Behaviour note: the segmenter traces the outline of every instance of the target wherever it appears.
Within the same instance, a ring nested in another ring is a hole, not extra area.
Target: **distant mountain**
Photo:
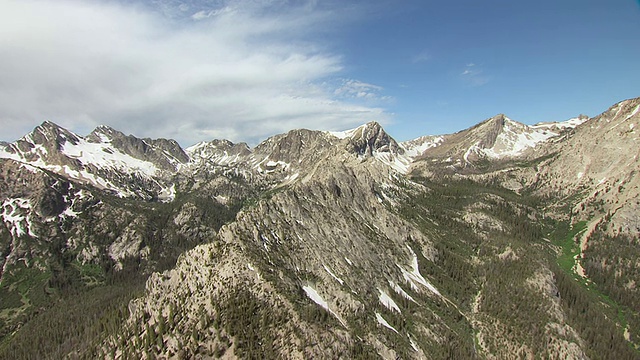
[[[297,129],[272,137],[253,147],[217,139],[184,149],[171,139],[140,139],[103,126],[82,137],[47,121],[13,144],[0,143],[0,193],[2,204],[0,235],[0,358],[285,358],[412,359],[535,358],[578,359],[607,357],[629,359],[640,357],[640,264],[640,212],[638,127],[640,98],[622,101],[595,118],[580,117],[566,122],[523,125],[501,114],[454,134],[421,137],[398,143],[375,121],[341,133]]]
[[[132,136],[126,136],[120,132],[104,126],[99,127],[85,138],[77,135],[50,122],[45,122],[19,140],[0,149],[0,158],[10,159],[56,173],[64,177],[100,188],[110,190],[123,197],[136,195],[147,199],[156,196],[171,196],[167,181],[179,168],[184,163],[188,161],[188,157],[174,140],[163,140],[139,139]]]
[[[547,149],[549,144],[560,139],[561,137],[580,123],[574,119],[559,123],[538,124],[533,126],[529,126],[512,120],[501,113],[472,127],[454,134],[442,136],[439,146],[419,156],[420,163],[415,167],[440,169],[444,166],[452,172],[484,172],[503,165],[496,165],[509,161],[520,159],[535,158]]]

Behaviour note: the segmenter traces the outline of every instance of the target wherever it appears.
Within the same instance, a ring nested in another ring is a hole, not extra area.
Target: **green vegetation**
[[[66,294],[51,306],[30,314],[28,320],[11,338],[0,345],[0,359],[60,359],[73,352],[83,353],[88,352],[107,336],[120,331],[122,323],[128,314],[127,307],[129,300],[140,295],[143,288],[142,279],[132,280],[126,284],[103,286],[96,287],[87,291]]]
[[[221,315],[219,322],[228,334],[234,338],[235,354],[241,358],[248,359],[274,359],[278,358],[275,348],[275,335],[277,327],[287,320],[283,317],[277,317],[273,314],[270,306],[260,301],[248,291],[244,289],[237,289],[230,293],[228,297],[215,312]]]
[[[0,286],[0,325],[4,325],[0,329],[0,346],[3,342],[2,339],[17,328],[17,324],[26,321],[34,308],[39,309],[48,306],[50,301],[49,294],[53,289],[49,288],[50,273],[41,271],[33,268],[26,268],[23,263],[17,266],[9,269],[11,270],[4,274],[4,280]]]
[[[607,235],[603,226],[598,226],[592,234],[589,240],[589,248],[585,251],[583,263],[586,273],[593,282],[589,289],[599,294],[603,302],[617,311],[618,323],[625,329],[628,325],[631,330],[629,334],[631,342],[640,353],[640,290],[637,285],[640,280],[640,268],[636,265],[640,255],[638,240],[627,235]]]
[[[348,330],[330,313],[307,298],[299,284],[322,281],[316,274],[303,270],[293,271],[295,254],[303,246],[278,232],[277,251],[267,254],[259,240],[242,248],[273,291],[286,297],[302,321],[292,325],[289,310],[274,297],[258,296],[247,286],[235,286],[219,298],[211,297],[210,310],[202,310],[193,324],[171,304],[169,313],[153,318],[146,313],[134,323],[126,323],[128,301],[142,294],[148,273],[173,268],[179,255],[199,244],[212,241],[219,227],[232,220],[241,207],[252,206],[284,189],[251,194],[225,205],[200,194],[179,194],[174,203],[138,202],[106,195],[90,204],[76,220],[62,220],[51,227],[51,237],[43,244],[29,243],[41,257],[9,266],[0,285],[0,358],[20,359],[77,357],[82,358],[115,357],[115,353],[105,354],[101,343],[107,339],[122,352],[121,358],[151,357],[166,350],[170,341],[178,341],[176,358],[220,357],[232,350],[240,359],[280,359],[283,339],[300,339],[297,349],[305,354],[320,343],[350,338],[352,343],[341,344],[339,356],[356,359],[379,358],[367,337],[373,334],[404,359],[414,355],[409,336],[433,359],[467,359],[484,357],[482,348],[499,358],[514,354],[508,345],[529,349],[541,359],[549,356],[551,336],[579,344],[590,358],[640,359],[640,353],[633,344],[640,344],[640,271],[636,263],[640,256],[638,239],[623,235],[612,235],[603,225],[592,234],[582,262],[590,281],[578,276],[574,270],[580,250],[577,240],[588,224],[551,220],[543,211],[548,201],[527,193],[519,194],[501,187],[496,181],[479,182],[455,177],[413,179],[423,187],[404,186],[398,193],[400,206],[386,205],[422,232],[428,241],[407,237],[407,244],[416,255],[420,271],[445,297],[404,287],[415,302],[390,291],[389,296],[401,307],[401,314],[380,304],[375,288],[351,295],[363,306],[345,318]],[[128,231],[141,239],[140,248],[148,248],[148,254],[127,256],[117,263],[106,255],[106,248]],[[375,225],[354,216],[350,221],[358,235],[364,237],[380,251],[397,254],[396,243],[390,243]],[[79,253],[94,245],[100,254],[89,261],[79,261]],[[558,322],[577,330],[578,339],[569,330],[558,335],[549,326]],[[379,326],[374,315],[379,312],[398,333]],[[352,275],[368,278],[365,271],[354,266]],[[486,337],[481,345],[476,336],[483,325]],[[340,197],[346,189],[336,187],[332,196]],[[82,242],[78,248],[67,247],[70,240]],[[252,235],[257,239],[270,235],[259,231]],[[622,334],[629,327],[630,343]],[[310,339],[309,332],[323,338]],[[348,281],[340,288],[348,292]]]
[[[561,252],[557,260],[559,267],[569,274],[576,274],[574,269],[580,252],[580,247],[578,235],[580,235],[585,231],[587,222],[586,221],[582,221],[569,226],[568,222],[558,222],[551,236],[554,244],[559,246],[561,248]]]
[[[622,330],[616,325],[617,310],[601,302],[599,296],[595,292],[590,291],[562,269],[557,269],[555,275],[559,297],[564,311],[568,316],[568,323],[578,331],[580,335],[587,343],[586,354],[593,359],[611,358],[616,359],[636,359],[640,356],[640,352],[634,350],[628,342],[622,337]]]
[[[575,273],[576,256],[580,254],[579,244],[576,239],[586,229],[586,221],[572,224],[547,219],[541,211],[547,200],[513,193],[492,182],[482,183],[451,178],[436,179],[414,179],[426,187],[426,191],[414,193],[398,211],[405,218],[416,224],[421,231],[431,238],[436,252],[434,261],[420,258],[420,269],[434,281],[434,286],[468,313],[475,294],[481,294],[480,316],[485,322],[502,324],[504,331],[498,336],[515,344],[527,345],[535,354],[545,354],[547,350],[547,324],[552,320],[549,315],[550,300],[533,287],[525,285],[537,276],[537,270],[547,268],[552,269],[558,290],[557,296],[568,318],[567,323],[578,331],[587,344],[587,355],[596,360],[606,354],[612,358],[632,359],[640,356],[621,335],[628,324],[639,324],[637,292],[629,284],[640,277],[637,268],[631,265],[640,255],[634,239],[625,238],[611,239],[597,234],[590,242],[583,264],[592,281],[587,282]],[[504,348],[504,344],[494,344],[489,340],[485,345],[490,352],[497,355]],[[473,212],[483,219],[477,223],[459,220],[465,215]],[[552,243],[561,249],[558,256],[555,251],[549,253],[545,233],[549,234]],[[458,333],[473,339],[474,329],[461,327]],[[451,316],[444,313],[442,317],[453,323]],[[614,264],[607,263],[612,259],[619,259]],[[625,269],[622,277],[619,272],[621,268]]]
[[[121,329],[115,328],[102,334],[79,317],[84,316],[93,322],[107,317],[109,323],[115,323],[125,316],[125,312],[111,314],[112,306],[124,306],[135,294],[139,294],[146,277],[153,271],[162,271],[173,267],[179,255],[201,243],[212,241],[218,228],[233,219],[242,205],[241,199],[223,205],[212,199],[197,194],[180,196],[172,203],[146,202],[119,198],[93,191],[96,197],[82,204],[84,210],[75,218],[61,218],[47,224],[49,237],[45,241],[24,236],[20,241],[28,252],[25,261],[7,265],[0,284],[0,354],[20,354],[20,358],[42,358],[42,354],[64,354],[63,350],[79,349],[90,345],[85,338],[93,337],[96,341]],[[143,256],[134,254],[121,259],[118,264],[108,256],[109,246],[124,235],[126,231],[141,239],[140,249],[147,248],[149,252]],[[182,211],[189,211],[182,226],[175,223],[174,218]],[[79,254],[86,250],[97,255],[88,261],[80,261]],[[29,346],[29,337],[39,336],[43,334],[37,341],[38,347]],[[0,235],[10,243],[7,230],[0,227]],[[63,308],[68,312],[69,316],[55,315]],[[74,337],[83,338],[67,346]],[[70,241],[80,246],[69,248]],[[52,334],[48,339],[46,333]]]
[[[566,222],[558,223],[551,235],[554,244],[560,247],[561,251],[557,259],[558,268],[555,272],[556,279],[563,306],[570,315],[571,323],[581,331],[583,336],[591,345],[592,357],[599,358],[600,350],[605,350],[603,342],[614,348],[621,358],[633,358],[640,355],[639,347],[635,345],[637,352],[629,351],[633,344],[638,344],[640,339],[637,332],[630,333],[631,342],[626,342],[621,335],[630,323],[640,323],[640,302],[635,291],[626,285],[640,278],[640,270],[633,266],[625,267],[640,257],[640,252],[632,239],[622,236],[615,238],[605,235],[600,225],[589,237],[589,244],[581,262],[587,274],[587,280],[575,272],[575,266],[580,255],[579,236],[585,231],[587,222],[581,221],[571,226]],[[609,340],[604,342],[603,337]]]

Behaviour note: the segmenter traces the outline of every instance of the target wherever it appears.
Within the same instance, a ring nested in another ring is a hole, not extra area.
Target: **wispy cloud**
[[[384,96],[380,94],[384,91],[383,87],[367,83],[352,79],[343,79],[341,85],[334,90],[334,94],[340,98],[347,99],[353,99],[381,101],[386,101],[391,100],[391,96]]]
[[[343,76],[343,59],[314,40],[314,32],[321,31],[332,18],[330,9],[317,9],[314,0],[291,5],[284,1],[229,0],[204,2],[198,5],[170,0],[156,1],[154,9],[141,3],[124,5],[112,1],[30,0],[5,0],[0,3],[0,102],[0,121],[3,125],[3,140],[13,140],[43,120],[49,119],[76,130],[87,131],[100,124],[107,124],[136,135],[154,137],[174,137],[185,146],[200,140],[219,138],[255,142],[269,135],[297,127],[334,129],[347,128],[371,120],[385,121],[389,116],[376,102],[384,100],[379,87],[354,80],[327,87]]]
[[[431,59],[431,55],[427,51],[423,51],[419,53],[412,57],[411,62],[415,64],[425,62]]]
[[[490,77],[485,74],[481,68],[477,67],[475,63],[468,63],[460,74],[461,78],[468,84],[472,86],[480,86],[484,85],[490,81]]]

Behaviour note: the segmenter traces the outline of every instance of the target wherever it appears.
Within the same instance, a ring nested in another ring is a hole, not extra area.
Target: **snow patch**
[[[80,214],[72,209],[72,206],[70,206],[66,208],[64,212],[61,213],[61,216],[72,217],[76,217]]]
[[[422,155],[428,149],[436,147],[440,145],[444,142],[444,137],[440,136],[435,137],[431,136],[425,136],[416,139],[404,142],[400,144],[405,151],[405,155],[410,158],[414,158]]]
[[[410,271],[405,270],[401,265],[397,265],[401,271],[406,281],[410,284],[411,288],[417,291],[418,287],[415,283],[422,285],[438,296],[442,296],[440,292],[420,274],[418,264],[418,260],[416,255],[411,248],[407,245],[407,249],[408,248],[412,255],[412,259],[411,264],[412,270]]]
[[[400,309],[393,299],[385,292],[379,288],[378,287],[379,295],[379,301],[386,307],[390,310],[394,310],[398,312],[398,313],[402,313]]]
[[[171,186],[167,188],[163,188],[158,195],[158,198],[163,202],[171,202],[175,200],[176,193],[175,184],[172,184]]]
[[[383,326],[397,333],[399,332],[385,320],[380,314],[376,312],[375,314],[376,316],[377,322]]]
[[[270,160],[265,163],[264,162],[265,169],[262,169],[262,166],[257,169],[262,172],[269,173],[273,172],[279,167],[286,171],[290,168],[290,164],[286,162],[282,161],[276,161]]]
[[[536,146],[540,143],[544,142],[551,138],[560,135],[547,128],[541,127],[530,127],[526,125],[517,123],[506,118],[504,129],[497,137],[495,142],[492,148],[481,150],[488,156],[494,158],[511,157],[520,155],[525,151]]]
[[[329,311],[329,307],[327,303],[318,293],[313,287],[307,286],[303,286],[303,289],[308,297],[317,304],[325,309]]]
[[[476,144],[468,148],[466,152],[464,153],[463,158],[466,163],[469,163],[468,157],[470,156],[472,152],[478,152],[478,150],[482,150]]]
[[[9,228],[12,235],[15,238],[23,236],[27,234],[32,237],[36,237],[35,233],[33,230],[31,222],[28,215],[32,207],[28,199],[16,198],[11,198],[4,201],[2,205],[2,219]]]
[[[396,154],[384,151],[375,151],[373,154],[374,158],[390,167],[397,172],[404,174],[408,172],[409,168],[413,162],[415,158],[423,154],[427,149],[435,147],[439,145],[444,141],[444,137],[432,137],[428,136],[405,142],[399,144],[402,150],[402,154]]]
[[[623,121],[626,121],[637,114],[640,110],[640,105],[638,105],[632,112],[631,114],[626,117]]]
[[[344,281],[334,274],[327,266],[323,264],[323,266],[326,272],[342,285],[344,284]]]
[[[309,286],[302,286],[303,289],[308,297],[315,303],[323,308],[333,315],[345,328],[347,327],[345,323],[339,315],[334,312],[329,308],[328,304],[318,293],[313,287]]]
[[[530,128],[535,129],[551,130],[560,129],[573,129],[589,120],[589,117],[578,117],[576,118],[572,118],[568,120],[561,122],[543,122],[532,125]]]
[[[408,340],[409,338],[410,345],[414,351],[418,352],[420,351],[416,344],[411,337],[411,336],[408,335]]]
[[[406,299],[411,301],[415,303],[417,303],[409,294],[404,291],[401,286],[392,281],[389,281],[390,286],[393,288],[396,293],[400,295]]]
[[[396,171],[404,174],[408,172],[409,167],[412,163],[412,159],[404,155],[394,154],[386,152],[380,152],[376,151],[373,155],[375,159],[387,165]]]
[[[339,139],[344,139],[352,137],[354,133],[364,125],[361,126],[356,128],[343,131],[329,131],[325,132],[325,133],[330,135]]]
[[[138,173],[153,177],[159,171],[153,163],[135,158],[129,155],[125,154],[110,146],[110,143],[92,143],[80,138],[78,143],[65,142],[61,150],[62,153],[71,158],[76,159],[84,165],[93,165],[101,168],[112,169],[128,173]]]

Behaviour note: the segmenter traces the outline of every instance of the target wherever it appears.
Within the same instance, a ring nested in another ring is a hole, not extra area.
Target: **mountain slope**
[[[47,122],[20,141],[4,146],[0,192],[4,199],[0,237],[3,266],[0,282],[2,305],[3,336],[0,357],[158,358],[527,358],[574,359],[597,358],[605,353],[620,359],[638,358],[640,312],[634,279],[638,279],[638,205],[636,128],[640,98],[619,103],[595,119],[526,126],[500,115],[458,133],[398,143],[375,121],[344,132],[296,130],[269,138],[253,148],[219,139],[183,150],[170,140],[141,140],[102,126],[83,138]],[[69,311],[72,319],[89,312],[88,320],[72,325],[59,318],[51,306],[55,301]],[[104,304],[115,298],[113,307],[77,306],[70,292],[87,304]],[[74,171],[102,178],[108,185],[75,175]],[[69,330],[49,331],[50,323]],[[140,280],[146,279],[146,288],[140,294]],[[161,201],[162,189],[173,189]]]
[[[576,126],[581,122],[573,119],[566,122],[558,123],[541,124],[530,126],[513,121],[503,114],[499,114],[472,127],[454,134],[442,136],[437,146],[432,147],[421,153],[414,165],[414,171],[419,172],[440,171],[470,173],[480,173],[494,170],[502,164],[519,159],[527,159],[541,156],[550,143],[557,140],[564,134]]]
[[[144,198],[162,197],[169,198],[171,191],[166,185],[168,179],[181,163],[187,161],[186,155],[175,141],[163,140],[143,140],[123,134],[107,127],[99,127],[85,138],[81,137],[50,122],[45,122],[32,132],[19,140],[0,149],[0,158],[10,159],[54,172],[65,177],[106,190],[113,191],[121,197],[138,196]]]

